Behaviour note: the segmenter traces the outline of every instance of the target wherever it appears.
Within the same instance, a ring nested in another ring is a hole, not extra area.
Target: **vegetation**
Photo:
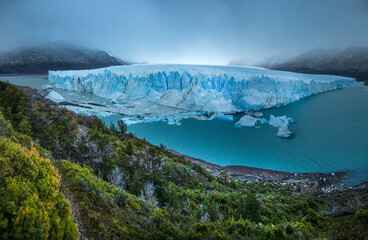
[[[222,173],[220,177],[216,177],[200,166],[167,151],[165,146],[155,146],[126,132],[126,125],[122,122],[108,128],[96,117],[80,116],[53,105],[33,100],[21,90],[9,84],[0,82],[0,97],[0,109],[6,120],[0,127],[0,160],[8,164],[1,168],[1,187],[0,204],[12,202],[16,204],[11,211],[0,205],[0,233],[9,238],[76,238],[76,226],[71,222],[70,208],[63,196],[70,201],[73,217],[79,227],[80,234],[85,237],[95,239],[302,239],[326,238],[331,239],[363,238],[368,235],[368,225],[367,210],[368,194],[366,188],[328,194],[313,194],[299,193],[295,185],[286,185],[238,181]],[[36,209],[43,213],[35,216],[50,220],[46,221],[28,219],[49,227],[26,224],[10,225],[10,222],[23,216],[22,202],[26,201],[27,194],[12,191],[6,186],[9,176],[23,178],[33,191],[27,191],[31,196],[35,193],[40,196],[36,198],[29,197],[28,205],[40,204],[47,207],[52,201],[52,208]],[[34,161],[29,167],[32,171],[21,171],[18,164],[12,162],[14,152],[20,152],[19,161]],[[14,235],[19,233],[31,235]]]
[[[70,206],[59,191],[60,185],[60,177],[56,170],[52,165],[49,159],[43,158],[27,136],[16,134],[13,131],[9,123],[2,117],[0,112],[0,126],[1,130],[0,137],[0,194],[1,198],[0,205],[0,239],[75,239],[78,233],[77,228],[73,221]],[[28,143],[27,146],[23,146],[18,142]]]

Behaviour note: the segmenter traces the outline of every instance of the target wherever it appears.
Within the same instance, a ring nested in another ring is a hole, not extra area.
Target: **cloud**
[[[256,1],[250,0],[189,0],[185,1],[173,0],[141,0],[129,1],[107,0],[103,1],[91,0],[70,0],[58,1],[36,0],[0,0],[0,50],[5,51],[18,46],[37,44],[53,41],[61,41],[100,48],[115,54],[124,59],[137,61],[176,63],[225,64],[234,58],[244,57],[255,61],[275,55],[291,56],[311,48],[320,47],[325,48],[359,46],[368,42],[368,10],[366,1],[358,0],[329,0],[323,1],[281,0],[277,1],[269,0]]]

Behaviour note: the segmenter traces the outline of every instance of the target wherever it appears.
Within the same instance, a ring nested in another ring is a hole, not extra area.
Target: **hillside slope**
[[[355,78],[358,81],[362,81],[368,84],[368,47],[353,47],[342,50],[336,50],[314,49],[303,53],[297,56],[287,60],[274,59],[254,64],[257,66],[275,70],[279,70],[311,74],[323,74],[343,76]],[[233,60],[228,64],[235,65],[244,65],[247,63],[242,60]]]
[[[0,54],[0,74],[25,74],[48,73],[49,70],[67,70],[92,69],[117,65],[129,64],[101,50],[82,48],[60,44],[50,44],[43,46],[22,48],[18,48],[12,51]]]

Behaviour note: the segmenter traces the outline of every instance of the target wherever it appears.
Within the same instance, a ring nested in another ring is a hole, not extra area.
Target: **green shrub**
[[[111,204],[118,194],[119,189],[113,185],[106,182],[94,176],[93,171],[91,168],[85,165],[81,166],[77,165],[65,160],[61,160],[61,167],[64,177],[68,179],[69,182],[73,184],[78,186],[82,186],[89,191],[94,195],[102,199],[106,203]]]
[[[224,226],[224,231],[231,235],[236,235],[247,236],[249,237],[256,233],[255,229],[252,224],[248,219],[244,219],[240,218],[239,220],[234,220],[234,218],[229,219],[231,220],[225,221]]]
[[[307,209],[307,214],[305,218],[305,220],[311,223],[317,223],[318,219],[318,213],[314,210],[312,208],[308,208],[310,209]]]
[[[116,201],[117,205],[121,207],[126,206],[126,205],[128,202],[129,195],[125,190],[121,189],[120,189],[118,193],[117,192]]]
[[[357,210],[356,213],[357,216],[363,218],[368,219],[368,202],[367,202],[362,209]]]
[[[194,239],[198,240],[207,239],[226,239],[226,234],[222,231],[216,226],[212,223],[199,222],[194,224],[189,228],[188,235],[189,239]]]
[[[0,239],[76,239],[78,232],[77,228],[73,221],[70,206],[59,191],[60,183],[60,177],[48,159],[40,157],[38,151],[34,148],[28,149],[18,144],[5,139],[0,139]]]

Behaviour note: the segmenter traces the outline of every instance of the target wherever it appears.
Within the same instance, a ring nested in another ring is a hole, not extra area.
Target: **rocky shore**
[[[303,192],[322,192],[326,193],[339,190],[346,189],[345,183],[350,172],[344,171],[326,173],[315,172],[307,173],[297,173],[264,169],[252,167],[235,165],[224,166],[224,167],[182,154],[172,149],[167,149],[172,153],[179,156],[183,156],[184,158],[200,165],[216,176],[220,176],[225,174],[230,178],[251,182],[265,182],[283,184],[290,184],[295,186],[296,190]],[[363,185],[361,184],[355,187],[363,187]]]

